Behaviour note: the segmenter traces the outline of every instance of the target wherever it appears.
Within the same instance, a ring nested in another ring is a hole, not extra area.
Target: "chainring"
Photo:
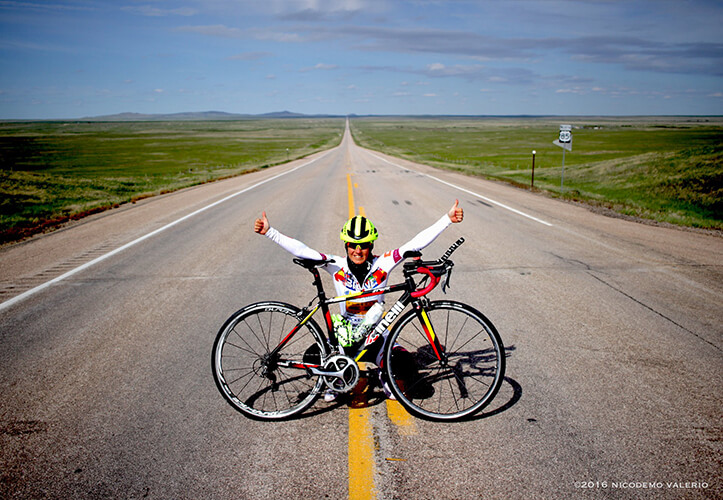
[[[323,369],[327,374],[323,375],[323,379],[326,385],[332,390],[336,392],[342,393],[350,391],[358,382],[360,375],[360,371],[358,365],[352,358],[342,355],[333,355],[324,362]]]

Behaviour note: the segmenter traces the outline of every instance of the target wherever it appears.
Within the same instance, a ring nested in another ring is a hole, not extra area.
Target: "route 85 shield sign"
[[[559,137],[558,140],[553,141],[554,144],[568,151],[572,151],[572,125],[560,125]]]
[[[560,143],[570,143],[572,142],[572,138],[571,125],[560,125],[559,140]]]

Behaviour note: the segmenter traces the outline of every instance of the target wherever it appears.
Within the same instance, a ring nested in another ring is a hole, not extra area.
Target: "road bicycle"
[[[317,294],[307,306],[300,308],[284,302],[266,301],[251,304],[234,313],[222,326],[214,342],[212,354],[212,371],[217,386],[223,396],[234,408],[250,418],[261,420],[281,420],[297,415],[312,406],[322,392],[329,389],[337,393],[348,393],[357,385],[361,374],[359,363],[374,360],[382,348],[381,374],[394,396],[407,411],[421,418],[438,421],[460,420],[472,416],[492,401],[502,382],[505,370],[505,350],[497,330],[483,314],[467,304],[445,300],[430,301],[427,295],[441,283],[445,294],[454,263],[448,258],[465,240],[460,237],[438,261],[422,261],[420,252],[407,252],[403,266],[404,282],[328,299],[318,269],[329,261],[292,260],[312,273]],[[347,300],[396,293],[403,293],[361,344],[352,349],[341,347],[334,333],[329,306]],[[326,334],[313,317],[318,311],[322,312]]]

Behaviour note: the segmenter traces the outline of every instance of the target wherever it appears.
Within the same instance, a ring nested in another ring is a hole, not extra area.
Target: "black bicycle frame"
[[[316,288],[319,301],[315,307],[308,306],[302,309],[304,316],[269,355],[274,358],[301,327],[308,322],[317,311],[321,308],[327,327],[327,341],[331,347],[338,347],[338,340],[334,334],[329,305],[353,299],[362,298],[404,291],[403,295],[397,301],[385,314],[373,331],[368,335],[363,348],[355,358],[357,362],[382,338],[385,331],[404,310],[411,303],[438,360],[443,361],[445,354],[427,314],[421,298],[432,290],[439,283],[440,277],[434,274],[428,267],[422,266],[415,269],[404,269],[405,282],[369,290],[331,298],[327,298],[317,266],[307,267],[314,277],[313,284]],[[415,273],[426,274],[430,279],[430,283],[419,291],[413,277]],[[300,368],[316,368],[319,366],[302,363],[292,363],[288,366]]]

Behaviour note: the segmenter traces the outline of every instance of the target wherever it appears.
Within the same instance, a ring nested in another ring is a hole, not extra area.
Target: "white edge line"
[[[0,304],[0,312],[23,300],[55,284],[127,249],[196,215],[266,183],[293,172],[310,164],[319,160],[329,154],[333,150],[330,150],[320,156],[303,164],[264,180],[225,197],[180,218],[138,238],[94,259],[51,280],[35,287]]]
[[[413,169],[399,165],[372,153],[368,153],[372,156],[376,158],[400,169],[413,171],[419,174],[446,185],[480,198],[490,203],[498,206],[514,213],[532,220],[547,226],[553,226],[553,224],[545,221],[513,208],[509,206],[479,194],[456,185],[440,179],[431,175],[423,173]]]

